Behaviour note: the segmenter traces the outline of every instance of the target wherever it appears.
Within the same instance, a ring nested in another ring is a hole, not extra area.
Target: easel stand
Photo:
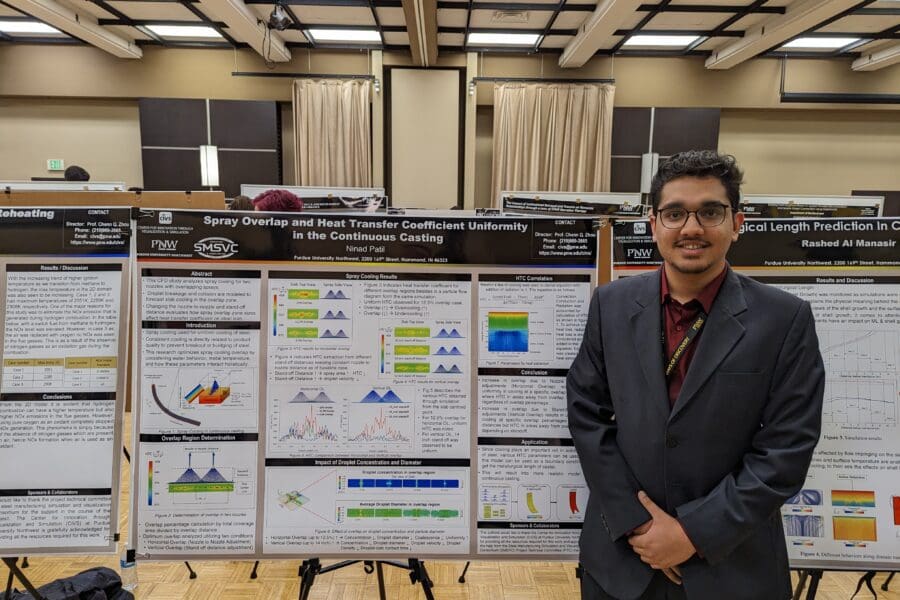
[[[813,569],[809,570],[798,570],[799,579],[793,594],[792,600],[799,600],[808,581],[809,581],[809,588],[806,595],[806,600],[815,600],[819,583],[825,571],[820,569]],[[868,571],[862,575],[850,600],[856,597],[864,585],[872,595],[874,599],[878,597],[873,585],[873,581],[878,572],[876,571]],[[885,582],[881,586],[881,590],[888,591],[890,582],[893,578],[895,572],[888,572],[888,576]]]
[[[343,561],[323,568],[319,558],[311,558],[302,562],[297,575],[301,578],[298,600],[308,600],[309,595],[316,576],[343,568],[363,561],[366,573],[372,573],[374,563],[374,569],[377,573],[380,600],[386,600],[386,595],[384,583],[383,565],[386,565],[407,570],[412,584],[421,584],[427,600],[435,600],[432,591],[433,583],[430,579],[423,561],[413,558],[408,559],[408,564],[387,560],[370,561],[353,560]]]
[[[17,578],[27,591],[32,595],[35,600],[44,600],[40,594],[28,579],[17,564],[18,558],[13,558],[5,557],[1,559],[6,565],[10,571],[4,596],[4,600],[11,598],[12,589],[14,578]]]

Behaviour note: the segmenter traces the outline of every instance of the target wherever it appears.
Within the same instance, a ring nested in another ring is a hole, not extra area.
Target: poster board
[[[340,211],[371,212],[382,211],[386,209],[388,202],[384,188],[365,188],[349,187],[343,188],[327,187],[294,186],[241,184],[241,194],[252,199],[267,190],[276,189],[286,190],[303,199],[305,212],[312,211]]]
[[[504,213],[529,215],[599,217],[640,218],[645,216],[645,206],[641,204],[641,193],[562,192],[510,191],[503,191],[500,196],[500,206]]]
[[[68,181],[60,180],[58,181],[0,181],[0,190],[21,191],[124,191],[128,188],[124,182],[77,181]]]
[[[587,490],[568,430],[565,405],[565,374],[580,345],[596,271],[596,235],[592,220],[501,217],[365,216],[144,210],[136,221],[137,264],[135,294],[137,403],[131,536],[142,559],[334,557],[367,557],[575,559]]]
[[[149,206],[165,208],[206,209],[220,210],[225,208],[224,191],[197,191],[193,192],[175,191],[112,192],[107,191],[18,191],[4,192],[0,189],[0,206]]]
[[[741,200],[741,209],[747,218],[835,218],[878,217],[882,216],[884,198],[877,196],[824,196],[743,194]]]
[[[745,221],[740,239],[732,247],[727,257],[734,270],[797,295],[811,303],[826,374],[822,432],[803,490],[784,505],[782,516],[792,568],[872,570],[897,570],[900,565],[900,496],[897,473],[900,462],[900,296],[900,218],[875,218],[871,219],[762,219]],[[659,258],[646,251],[652,243],[646,222],[617,223],[613,231],[613,277],[629,276],[658,268]]]
[[[126,371],[127,321],[131,235],[129,208],[4,208],[0,210],[0,402],[0,556],[115,552],[118,535],[118,499],[125,381]]]

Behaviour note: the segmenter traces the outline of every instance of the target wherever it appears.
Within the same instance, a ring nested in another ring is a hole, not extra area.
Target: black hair
[[[660,163],[658,170],[651,183],[650,196],[651,205],[654,211],[659,207],[661,190],[667,183],[675,179],[688,176],[701,178],[712,177],[718,179],[724,187],[732,209],[735,213],[739,211],[740,199],[740,187],[743,182],[743,173],[738,167],[734,156],[727,154],[721,154],[712,150],[693,150],[675,154]]]
[[[76,165],[72,165],[64,170],[64,179],[67,181],[90,181],[90,174],[82,167]]]

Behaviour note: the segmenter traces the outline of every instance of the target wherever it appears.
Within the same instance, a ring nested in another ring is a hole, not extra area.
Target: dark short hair
[[[661,162],[651,184],[650,197],[652,207],[655,211],[659,207],[661,190],[669,182],[681,177],[716,178],[721,182],[726,191],[732,210],[738,213],[740,202],[740,187],[743,182],[743,173],[738,167],[734,156],[727,154],[721,154],[712,150],[693,150],[675,154]]]
[[[72,165],[64,170],[64,179],[67,181],[90,181],[90,174],[82,167],[76,165]]]
[[[248,197],[244,195],[237,195],[231,202],[227,207],[231,210],[254,211],[254,206],[253,201]]]
[[[271,189],[261,193],[253,199],[253,204],[256,210],[265,211],[295,212],[302,211],[303,207],[303,201],[296,195],[286,190],[280,189]]]

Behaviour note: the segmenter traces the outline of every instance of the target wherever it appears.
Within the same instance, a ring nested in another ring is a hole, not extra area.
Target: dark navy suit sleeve
[[[700,554],[710,563],[714,564],[723,560],[763,522],[774,514],[784,502],[801,489],[820,433],[825,374],[809,303],[801,302],[779,350],[767,401],[763,409],[760,428],[753,438],[740,467],[726,477],[708,494],[677,507],[678,519]]]
[[[590,492],[590,503],[599,505],[603,522],[613,542],[649,520],[650,516],[637,499],[639,484],[621,453],[617,443],[617,427],[604,360],[601,331],[600,298],[601,289],[594,292],[590,307],[587,325],[581,347],[568,373],[567,382],[568,417],[570,430]]]

